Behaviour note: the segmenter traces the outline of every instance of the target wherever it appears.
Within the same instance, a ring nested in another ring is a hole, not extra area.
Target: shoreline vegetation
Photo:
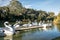
[[[54,40],[60,40],[60,37],[55,37],[57,38],[51,39]]]
[[[59,25],[60,23],[60,12],[56,17],[53,22],[55,22],[53,23]]]
[[[60,19],[60,14],[59,16],[60,12],[56,17],[54,12],[48,12],[41,10],[35,10],[30,8],[26,8],[22,6],[22,5],[19,1],[15,0],[11,0],[13,1],[10,1],[10,4],[6,6],[0,7],[0,25],[1,25],[6,21],[13,22],[20,21],[24,23],[28,23],[29,21],[32,22],[36,20],[38,22],[42,21],[43,22],[52,22],[56,24],[60,24],[59,20],[60,21],[59,17]]]

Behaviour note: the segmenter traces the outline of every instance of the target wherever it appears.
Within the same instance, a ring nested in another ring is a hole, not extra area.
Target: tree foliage
[[[32,21],[36,20],[41,21],[39,20],[44,21],[49,20],[53,20],[54,16],[54,13],[53,12],[49,12],[47,13],[46,11],[40,10],[36,10],[28,8],[28,9],[23,7],[21,3],[20,2],[16,0],[12,0],[8,6],[0,7],[0,17],[1,15],[0,19],[6,21],[14,21],[19,20],[23,21],[24,20],[28,20],[28,18],[31,22]]]

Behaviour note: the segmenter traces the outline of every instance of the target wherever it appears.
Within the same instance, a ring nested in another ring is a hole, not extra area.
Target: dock
[[[30,26],[32,27],[27,27],[21,28],[19,27],[15,29],[17,31],[26,30],[38,28],[43,28],[43,26]]]

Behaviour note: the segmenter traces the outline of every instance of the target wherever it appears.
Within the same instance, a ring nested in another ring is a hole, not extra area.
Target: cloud
[[[54,2],[56,0],[47,0],[40,3],[42,5],[48,5]]]
[[[23,7],[28,8],[32,8],[32,5],[26,5]]]
[[[0,0],[0,6],[5,6],[9,4],[11,0]]]

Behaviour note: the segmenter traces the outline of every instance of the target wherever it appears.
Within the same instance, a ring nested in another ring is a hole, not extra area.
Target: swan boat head
[[[8,23],[10,22],[5,21],[7,22],[4,22],[4,26],[6,27],[10,27],[12,26]]]
[[[13,27],[14,29],[20,27],[20,22],[18,22],[14,24]]]

